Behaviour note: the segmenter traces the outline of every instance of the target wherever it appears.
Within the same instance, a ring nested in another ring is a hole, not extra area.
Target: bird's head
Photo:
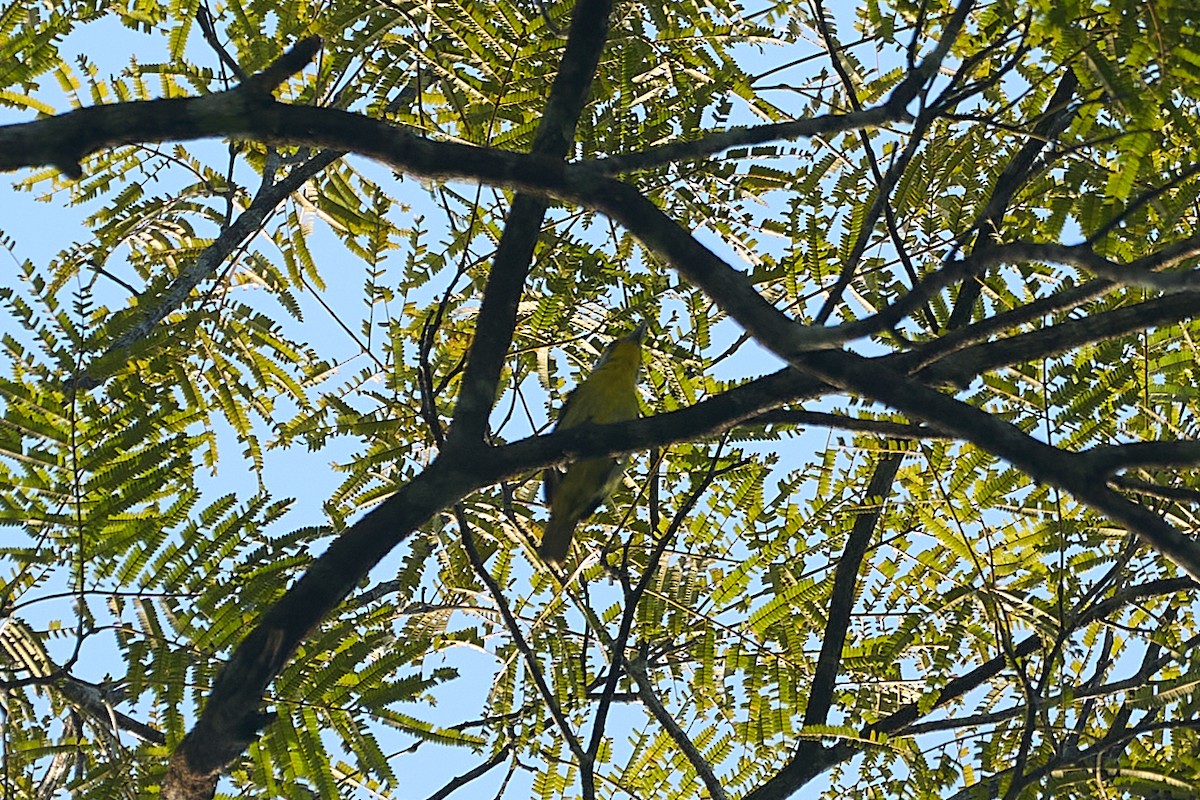
[[[631,363],[636,367],[641,365],[641,345],[647,333],[648,325],[647,321],[642,321],[627,334],[611,342],[595,364],[594,370],[611,363]]]

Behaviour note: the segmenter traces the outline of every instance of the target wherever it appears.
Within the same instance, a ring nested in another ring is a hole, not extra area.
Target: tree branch
[[[963,380],[1006,366],[1067,352],[1081,346],[1124,336],[1151,326],[1169,324],[1196,314],[1200,309],[1200,292],[1181,292],[1108,311],[1069,320],[998,340],[966,346],[949,356],[943,356],[942,340],[935,341],[918,351],[915,375],[928,384],[961,386]],[[933,353],[938,360],[930,362],[925,353]],[[1017,315],[1023,319],[1022,309],[1015,309]]]
[[[473,447],[483,441],[489,414],[496,398],[501,369],[511,343],[519,303],[548,206],[546,198],[522,193],[514,199],[489,275],[462,378],[459,398],[446,443],[447,450]],[[568,156],[577,123],[586,102],[607,36],[612,0],[579,0],[573,11],[568,41],[532,146],[532,153],[559,161]]]
[[[453,778],[440,789],[429,796],[426,800],[444,800],[458,789],[472,782],[485,774],[508,758],[513,749],[512,743],[507,743],[490,758],[474,767],[463,774]]]
[[[931,703],[926,697],[907,704],[890,714],[862,728],[859,738],[867,741],[881,734],[904,734],[916,720],[966,695],[998,675],[1011,664],[1011,659],[1029,656],[1043,644],[1041,638],[1036,634],[1027,637],[1013,647],[1009,653],[1003,653],[988,660],[966,673],[947,682]],[[785,800],[801,787],[830,768],[854,756],[861,748],[844,740],[831,746],[805,742],[795,756],[778,773],[745,796],[744,800]],[[1183,591],[1194,591],[1197,585],[1189,579],[1175,578],[1158,580],[1126,588],[1112,597],[1076,615],[1072,621],[1074,627],[1102,618],[1121,606],[1142,598]]]
[[[495,387],[515,322],[516,307],[546,207],[545,199],[518,196],[501,240],[485,294],[464,377],[450,442],[470,443],[456,448],[460,459],[441,458],[366,518],[339,537],[292,589],[264,615],[261,622],[236,649],[228,666],[220,673],[202,715],[172,757],[162,788],[165,800],[212,797],[219,771],[242,751],[274,716],[258,712],[263,692],[321,618],[345,598],[368,568],[437,511],[466,494],[474,484],[467,466],[476,462],[467,448],[477,448],[494,397]],[[569,40],[534,142],[534,151],[560,158],[566,154],[606,37],[611,0],[581,0],[575,7]],[[230,94],[245,103],[262,100],[256,96],[302,67],[316,53],[317,40],[305,40],[286,56]],[[390,504],[406,522],[381,533],[376,524]]]
[[[636,586],[629,588],[627,576],[622,572],[622,582],[625,593],[626,608],[619,633],[612,650],[613,656],[604,696],[611,701],[620,667],[632,678],[638,687],[638,697],[660,724],[696,771],[712,800],[727,800],[728,796],[708,761],[663,704],[647,674],[647,661],[644,653],[631,660],[624,657],[624,646],[629,637],[639,604],[653,578],[666,548],[675,540],[682,525],[719,472],[716,467],[722,446],[718,446],[702,479],[696,482],[661,536],[657,537],[644,570]],[[593,749],[599,749],[599,738],[594,738]],[[602,733],[602,728],[596,727],[594,734]],[[603,720],[598,712],[597,725]]]
[[[945,434],[927,426],[902,423],[894,421],[852,417],[842,414],[794,409],[777,409],[760,414],[742,424],[747,426],[770,425],[805,427],[822,427],[845,430],[857,433],[865,433],[894,439],[927,441],[947,438]]]
[[[704,783],[712,800],[726,800],[727,795],[706,759],[657,696],[645,670],[645,665],[642,660],[625,660],[625,670],[634,680],[638,688],[638,696],[688,760]]]
[[[265,172],[260,187],[251,202],[230,225],[223,228],[215,241],[207,247],[157,296],[140,298],[135,322],[121,332],[101,355],[92,361],[83,374],[75,378],[75,384],[82,390],[93,388],[124,363],[127,352],[133,345],[147,337],[160,322],[183,305],[192,292],[201,282],[215,274],[227,258],[248,238],[260,230],[266,220],[282,202],[324,169],[345,155],[344,151],[325,150],[295,167],[281,181],[273,182]]]
[[[314,628],[356,587],[369,569],[422,523],[479,484],[477,476],[469,469],[473,462],[455,465],[439,459],[335,540],[281,599],[263,613],[257,625],[234,650],[211,689],[200,717],[172,755],[162,787],[165,800],[183,800],[212,796],[220,770],[240,754],[275,715],[259,711],[267,687]]]
[[[994,238],[1000,233],[1004,216],[1017,192],[1032,176],[1038,157],[1047,144],[1064,132],[1074,118],[1076,110],[1069,105],[1078,87],[1078,80],[1069,64],[1063,67],[1063,73],[1041,119],[1034,125],[1032,133],[998,178],[987,205],[972,228],[975,232],[973,254],[996,245]],[[982,284],[976,280],[965,283],[950,314],[949,325],[951,329],[962,328],[970,319]]]
[[[811,683],[803,720],[804,725],[824,725],[833,703],[836,677],[840,669],[843,650],[857,592],[859,573],[903,457],[904,453],[889,453],[880,460],[873,472],[841,556],[836,566],[828,613],[819,655]]]
[[[598,175],[608,176],[712,155],[735,147],[817,136],[826,136],[843,132],[879,127],[907,119],[908,113],[886,104],[868,109],[839,114],[831,114],[779,123],[732,129],[706,135],[696,140],[672,142],[632,153],[616,155],[581,163]]]
[[[817,376],[841,388],[870,397],[955,434],[1012,463],[1035,480],[1065,489],[1125,526],[1196,579],[1200,579],[1200,544],[1179,532],[1156,515],[1124,498],[1109,488],[1082,455],[1068,453],[1034,439],[1015,426],[986,412],[892,373],[871,360],[846,352],[813,352],[800,361]]]
[[[592,758],[590,753],[585,753],[577,736],[570,726],[554,693],[551,689],[535,653],[531,649],[509,607],[501,587],[487,569],[475,542],[475,537],[461,504],[455,506],[455,514],[460,528],[465,550],[475,573],[485,584],[517,649],[521,654],[542,700],[572,753],[585,771],[590,771]]]
[[[1200,441],[1155,441],[1151,442],[1138,442],[1094,447],[1079,454],[1090,468],[1101,474],[1109,475],[1119,470],[1133,468],[1167,468],[1194,467],[1200,465]]]

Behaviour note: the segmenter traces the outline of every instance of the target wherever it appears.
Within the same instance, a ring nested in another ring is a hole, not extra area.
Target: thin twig
[[[573,755],[582,764],[586,762],[588,757],[562,711],[555,695],[550,688],[536,655],[530,647],[509,607],[502,588],[491,575],[478,552],[473,531],[461,505],[455,505],[455,512],[465,550],[476,574],[484,583],[492,597],[516,648],[525,660],[526,666],[545,704]]]

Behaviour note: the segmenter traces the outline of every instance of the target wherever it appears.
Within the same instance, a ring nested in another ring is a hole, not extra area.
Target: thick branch
[[[1077,318],[994,341],[971,345],[929,364],[922,356],[918,374],[925,383],[935,384],[964,385],[962,379],[987,373],[1001,367],[1064,353],[1087,344],[1113,339],[1153,326],[1171,324],[1200,312],[1200,292],[1181,292],[1108,311]],[[943,349],[939,339],[917,353],[928,352],[937,353]]]
[[[220,766],[240,753],[264,721],[256,711],[264,690],[304,638],[324,616],[332,611],[382,557],[428,518],[484,485],[567,460],[613,454],[710,436],[755,419],[763,412],[829,391],[832,387],[793,370],[782,370],[680,411],[609,426],[584,426],[438,461],[340,536],[278,603],[266,612],[260,624],[235,651],[212,692],[205,714],[174,755],[172,770],[176,780],[210,769],[213,782]],[[1001,342],[980,344],[943,358],[937,365],[936,378],[956,383],[967,382],[978,364],[1001,365],[993,350],[1018,361],[1069,348],[1104,336],[1104,332],[1072,321],[1046,331],[1036,331]],[[920,351],[865,362],[873,385],[879,383],[879,367],[887,365],[901,373],[921,362]],[[1183,296],[1175,295],[1141,305],[1166,312],[1165,305]],[[937,427],[964,434],[962,428],[937,420]],[[967,407],[935,392],[936,396],[953,404],[954,414]],[[1131,315],[1138,306],[1112,311],[1109,315]],[[177,772],[183,758],[193,765],[184,773]],[[796,769],[820,766],[819,758]]]
[[[1074,118],[1076,110],[1069,105],[1078,87],[1078,81],[1070,65],[1063,67],[1063,73],[1042,117],[1034,126],[1032,133],[998,178],[988,203],[973,228],[976,233],[973,254],[995,245],[994,237],[1000,232],[1004,216],[1017,192],[1033,175],[1038,158],[1045,146],[1064,132]],[[961,328],[969,321],[982,284],[977,280],[966,283],[955,302],[949,321],[951,329]]]
[[[210,691],[203,713],[172,756],[162,788],[164,799],[175,800],[212,796],[220,770],[238,756],[258,735],[258,731],[274,717],[259,711],[266,689],[298,647],[328,613],[351,592],[372,566],[432,515],[480,484],[478,475],[468,469],[477,462],[466,458],[457,466],[439,460],[337,538],[278,602],[265,611],[254,630],[237,646]]]
[[[142,143],[179,138],[171,132],[179,132],[185,140],[222,134],[219,128],[236,123],[239,107],[275,105],[270,94],[281,84],[308,64],[320,49],[320,38],[310,37],[299,42],[279,59],[235,89],[205,98],[176,99],[138,102],[78,109],[67,114],[27,123],[0,127],[0,171],[22,166],[53,165],[73,179],[83,175],[79,162],[86,156],[99,150],[130,143]],[[188,127],[206,123],[219,129],[197,135],[187,134]]]
[[[1068,453],[1034,439],[1012,424],[927,387],[907,380],[879,366],[877,362],[848,353],[821,352],[810,354],[801,361],[812,373],[841,388],[876,399],[910,415],[949,431],[1010,462],[1034,479],[1066,490],[1128,528],[1145,542],[1172,560],[1193,578],[1200,580],[1200,544],[1179,532],[1156,515],[1124,498],[1109,488],[1083,456]]]
[[[381,120],[333,108],[288,105],[246,85],[202,97],[150,100],[87,107],[30,122],[0,126],[0,172],[27,167],[55,166],[73,177],[79,177],[78,162],[93,153],[133,143],[144,144],[217,138],[242,138],[283,146],[305,146],[352,152],[377,160],[408,174],[436,180],[466,179],[497,186],[554,194],[568,184],[576,192],[615,172],[637,169],[683,158],[709,155],[734,146],[876,126],[906,116],[902,111],[887,111],[880,107],[852,114],[822,116],[782,123],[716,133],[694,141],[674,143],[641,152],[567,165],[547,152],[518,153],[431,139]]]
[[[461,383],[461,389],[446,447],[451,448],[470,447],[484,439],[489,414],[496,398],[502,366],[512,339],[518,307],[548,205],[546,198],[522,193],[515,198],[491,268]],[[568,155],[607,36],[612,0],[579,0],[574,9],[567,44],[535,137],[531,152],[558,162]]]
[[[1169,468],[1192,467],[1200,465],[1200,441],[1156,441],[1154,442],[1139,442],[1097,447],[1084,451],[1081,455],[1087,462],[1090,468],[1104,474],[1110,474],[1118,470],[1133,468]]]
[[[819,656],[811,684],[804,716],[804,725],[824,725],[833,702],[836,678],[841,666],[842,654],[857,592],[860,569],[903,457],[903,453],[892,453],[885,456],[875,468],[845,546],[836,567],[828,614]]]
[[[480,311],[476,334],[469,355],[451,437],[458,458],[441,458],[371,514],[342,535],[292,589],[264,615],[259,625],[240,643],[213,688],[202,715],[173,755],[162,789],[166,800],[212,797],[219,771],[241,753],[271,717],[258,711],[264,691],[312,629],[347,596],[368,569],[435,512],[464,497],[470,489],[483,484],[468,471],[468,465],[479,464],[473,443],[480,440],[515,321],[516,309],[547,204],[544,199],[518,195],[501,240]],[[581,0],[575,7],[569,40],[533,145],[536,152],[560,158],[566,155],[606,38],[611,0]],[[234,93],[251,99],[296,60],[290,54]],[[402,523],[381,531],[378,521],[389,516],[402,516]]]

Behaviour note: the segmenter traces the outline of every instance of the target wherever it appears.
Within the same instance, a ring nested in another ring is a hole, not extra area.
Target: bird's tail
[[[538,552],[539,556],[548,564],[559,567],[563,566],[569,552],[575,529],[579,521],[566,518],[560,518],[552,517],[546,525]]]

